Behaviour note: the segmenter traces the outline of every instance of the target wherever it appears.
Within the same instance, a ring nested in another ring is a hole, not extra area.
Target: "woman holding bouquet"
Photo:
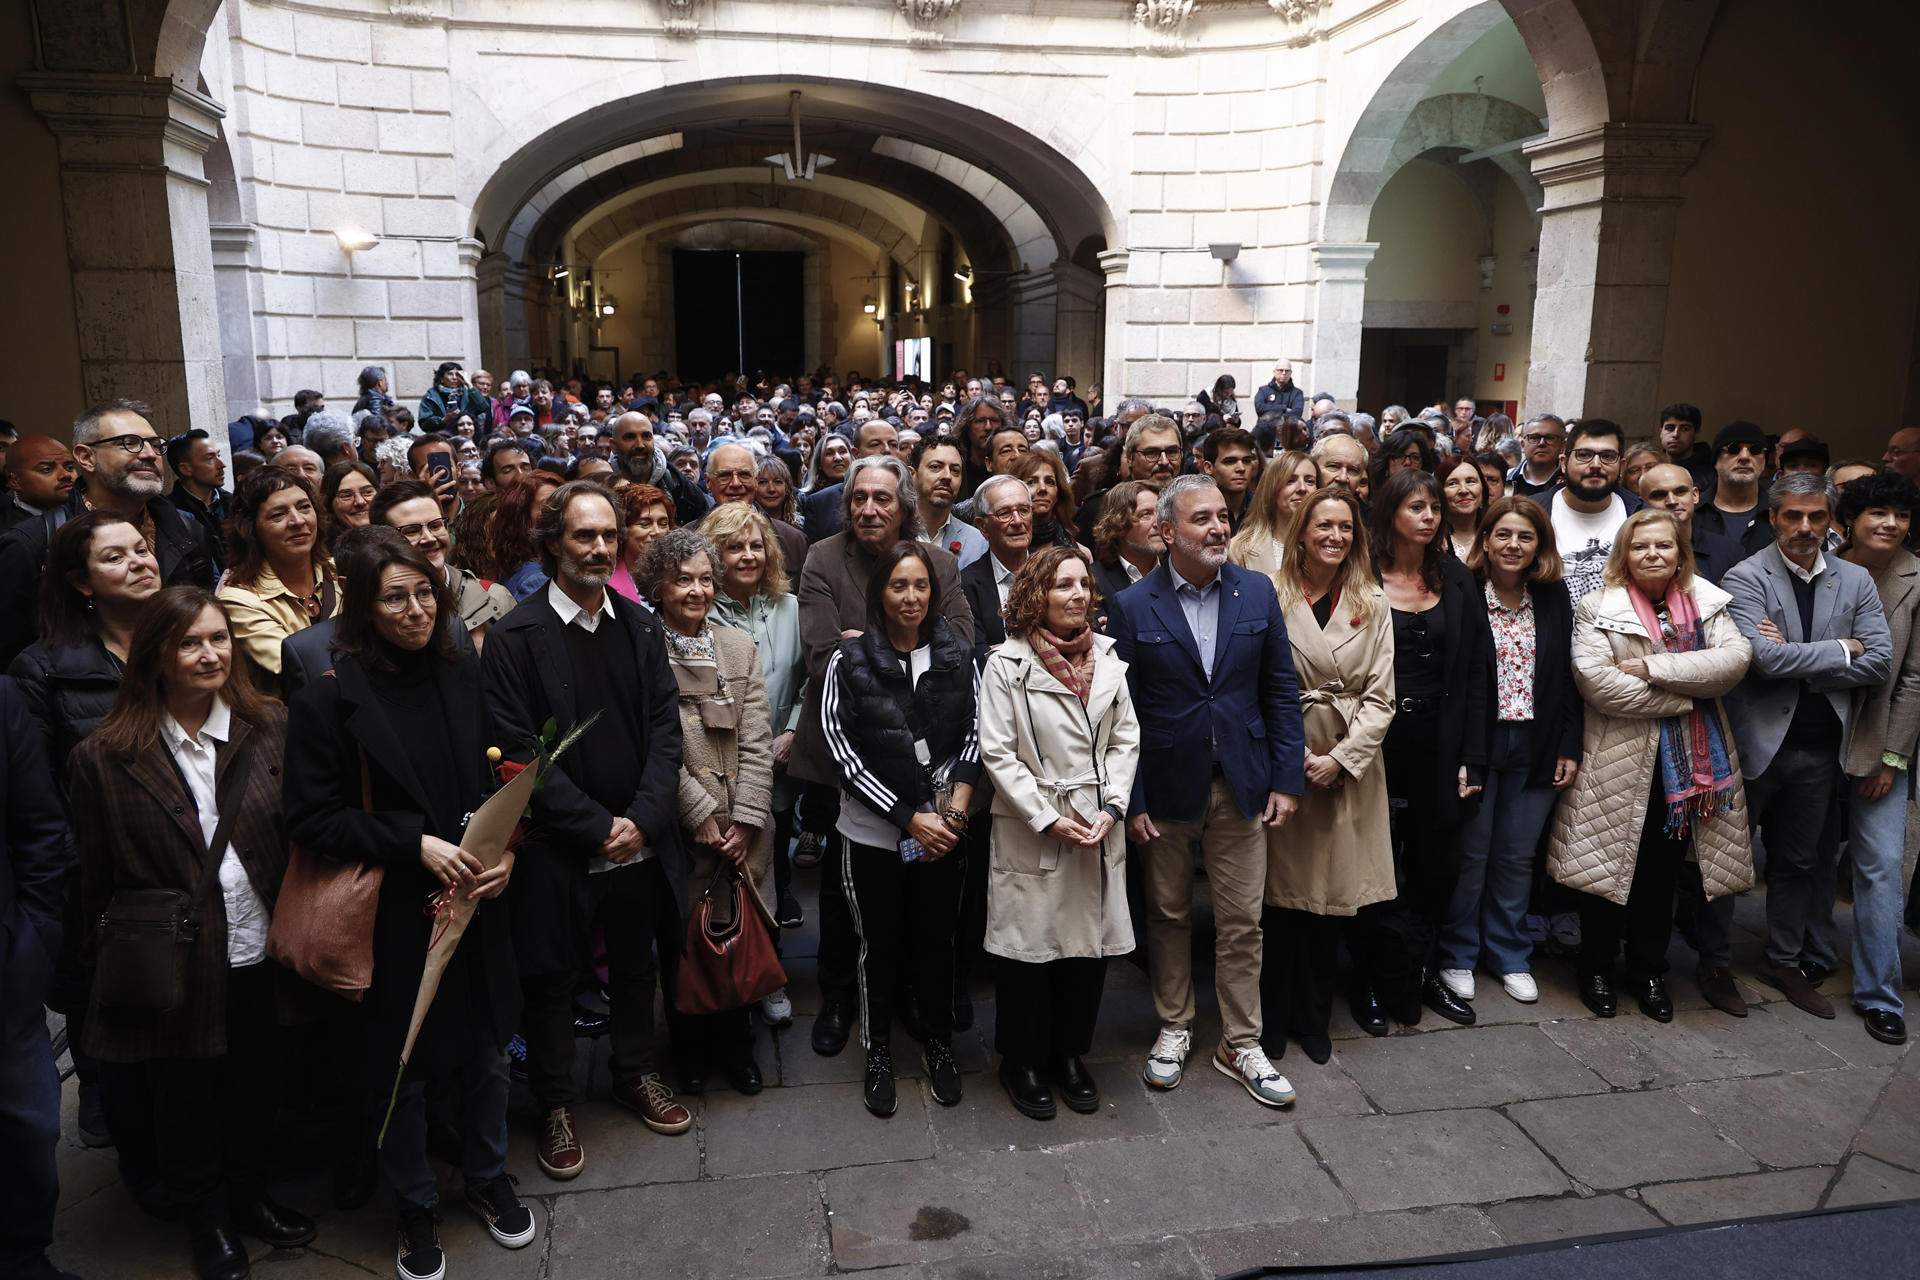
[[[478,909],[445,970],[395,1097],[379,1159],[399,1210],[397,1269],[402,1280],[427,1280],[445,1273],[435,1220],[438,1189],[426,1156],[425,1092],[428,1081],[458,1078],[461,1099],[465,1201],[501,1245],[517,1249],[533,1241],[537,1227],[506,1173],[509,1070],[505,1047],[519,1019],[520,987],[502,894],[514,869],[511,851],[489,870],[457,844],[468,816],[489,791],[489,724],[477,667],[443,621],[457,618],[447,580],[395,531],[385,530],[350,562],[334,645],[335,678],[314,680],[296,695],[290,713],[283,791],[291,840],[323,858],[370,863],[384,870],[373,938],[373,982],[362,1007],[362,1091],[383,1103],[391,1093],[433,934],[445,914],[421,909],[435,893],[478,898]]]

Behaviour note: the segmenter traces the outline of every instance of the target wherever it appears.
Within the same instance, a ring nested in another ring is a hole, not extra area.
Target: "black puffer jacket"
[[[98,639],[90,637],[80,645],[56,645],[44,640],[32,644],[15,658],[8,672],[20,685],[31,719],[45,735],[53,776],[64,792],[67,760],[74,747],[91,734],[112,707],[121,683],[121,666]]]
[[[871,633],[843,641],[828,663],[822,702],[822,721],[829,748],[845,788],[878,815],[904,831],[914,813],[933,802],[933,771],[952,760],[951,782],[974,784],[980,773],[973,665],[968,647],[941,618],[934,619],[927,670],[915,685],[884,637]],[[920,764],[915,741],[925,741],[927,764]]]

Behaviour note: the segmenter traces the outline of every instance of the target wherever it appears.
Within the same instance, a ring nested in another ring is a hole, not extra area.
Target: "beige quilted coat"
[[[1572,650],[1575,682],[1586,703],[1582,769],[1556,806],[1547,866],[1555,881],[1623,905],[1627,901],[1654,776],[1660,718],[1689,711],[1693,699],[1709,699],[1727,745],[1735,781],[1731,811],[1699,823],[1694,830],[1693,849],[1709,899],[1751,888],[1754,878],[1746,804],[1733,737],[1719,698],[1741,681],[1752,653],[1727,610],[1729,595],[1704,579],[1695,577],[1691,590],[1706,633],[1706,647],[1694,653],[1657,654],[1622,587],[1606,587],[1583,598],[1576,612]],[[1629,657],[1645,657],[1651,678],[1646,681],[1620,672],[1617,663]]]

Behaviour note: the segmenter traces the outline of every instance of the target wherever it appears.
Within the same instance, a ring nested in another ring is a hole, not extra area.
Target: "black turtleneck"
[[[384,663],[363,663],[371,685],[419,783],[433,808],[456,817],[465,811],[447,712],[434,671],[435,664],[444,660],[431,645],[419,651],[404,651],[380,638],[373,641]],[[435,832],[447,840],[458,839],[457,833]]]

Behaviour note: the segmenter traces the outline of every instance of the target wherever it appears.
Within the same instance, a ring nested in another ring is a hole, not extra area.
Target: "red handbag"
[[[373,980],[373,935],[384,872],[382,865],[333,860],[293,843],[270,923],[267,944],[269,956],[316,986],[356,1002],[363,999]],[[361,809],[371,813],[370,778],[365,753],[361,750]]]
[[[738,868],[729,863],[715,876],[690,913],[684,950],[679,964],[675,995],[676,1008],[687,1014],[715,1013],[748,1007],[784,986],[788,980],[774,948],[771,927],[757,893],[746,883]],[[716,895],[731,893],[732,903],[727,919],[716,919]]]

